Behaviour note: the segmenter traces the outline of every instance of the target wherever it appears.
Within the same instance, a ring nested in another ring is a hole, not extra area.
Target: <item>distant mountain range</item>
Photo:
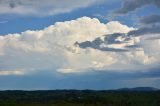
[[[160,89],[151,87],[137,87],[133,88],[122,88],[116,90],[118,91],[156,91],[160,90]]]
[[[87,91],[92,91],[90,92],[94,91],[98,91],[96,92],[100,91],[104,91],[109,92],[107,91],[111,92],[109,91],[116,91],[114,92],[119,91],[125,91],[123,92],[127,91],[125,92],[129,91],[133,92],[132,91],[134,92],[135,91],[160,91],[160,89],[159,88],[149,87],[136,87],[134,88],[122,88],[116,89],[102,90],[98,90],[86,89],[82,90],[72,89],[58,89],[54,90],[50,89],[51,90],[0,90],[0,92],[6,92],[4,91],[9,92],[7,91],[12,92],[18,92],[16,91],[21,92],[53,92],[51,91],[56,92],[56,91],[59,92],[63,91],[61,92],[65,91],[69,92],[72,91],[76,91],[74,92],[78,91],[76,92]]]

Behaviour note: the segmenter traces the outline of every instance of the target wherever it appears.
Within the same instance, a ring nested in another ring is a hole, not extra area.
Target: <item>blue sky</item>
[[[1,22],[5,22],[0,24],[0,28],[4,30],[1,30],[1,34],[18,33],[25,31],[29,29],[31,30],[42,29],[46,27],[55,23],[56,22],[63,22],[63,21],[76,19],[80,17],[86,16],[91,17],[96,17],[97,13],[99,15],[106,16],[108,11],[114,8],[116,8],[120,5],[115,4],[117,5],[113,6],[112,7],[111,3],[107,3],[103,4],[95,5],[84,8],[77,9],[70,11],[72,12],[67,13],[63,13],[50,16],[38,17],[40,16],[18,16],[14,14],[15,15],[6,14],[8,15],[1,15],[0,17]],[[100,22],[101,21],[105,23],[107,22],[107,19],[104,19],[100,18]],[[9,30],[7,29],[10,28]],[[98,16],[97,18],[99,18]]]
[[[57,1],[45,0],[47,1],[39,0],[28,1],[26,0],[2,0],[0,3],[0,89],[25,89],[29,90],[42,89],[114,89],[126,87],[148,86],[160,88],[160,66],[159,68],[160,60],[160,33],[158,29],[160,28],[160,4],[159,0],[148,1],[144,2],[143,0],[111,0],[113,1],[105,0],[83,0],[75,2],[74,0],[69,0],[66,2],[65,0]]]
[[[109,2],[97,5],[90,6],[83,8],[78,8],[68,13],[54,14],[56,15],[46,16],[41,17],[39,16],[26,15],[8,14],[0,14],[0,34],[3,35],[11,33],[18,33],[23,32],[27,30],[39,30],[51,25],[55,23],[56,22],[63,22],[63,21],[76,19],[80,17],[86,16],[90,17],[97,18],[103,23],[107,23],[108,21],[113,20],[119,21],[124,24],[130,26],[134,26],[138,27],[137,23],[134,23],[139,19],[137,18],[152,14],[160,14],[159,12],[159,8],[156,7],[151,5],[147,6],[144,8],[139,9],[139,10],[132,13],[120,16],[115,17],[112,19],[106,16],[108,15],[110,11],[115,10],[121,7],[122,0],[116,0],[113,2]]]

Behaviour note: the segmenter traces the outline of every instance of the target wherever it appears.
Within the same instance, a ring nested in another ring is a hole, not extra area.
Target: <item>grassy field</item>
[[[160,106],[160,91],[148,92],[132,92],[112,91],[100,91],[82,90],[54,90],[50,91],[0,91],[0,106]]]

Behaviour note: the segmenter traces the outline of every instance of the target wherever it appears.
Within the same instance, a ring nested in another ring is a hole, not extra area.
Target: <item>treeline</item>
[[[101,91],[83,90],[52,90],[48,91],[0,91],[0,106],[160,106],[160,91],[144,92],[133,92],[113,91]]]

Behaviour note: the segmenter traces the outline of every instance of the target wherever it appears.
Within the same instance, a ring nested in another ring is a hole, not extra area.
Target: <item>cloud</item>
[[[149,15],[151,16],[144,17],[140,19],[140,22],[143,24],[151,24],[160,23],[160,15]]]
[[[139,8],[143,7],[147,5],[151,5],[152,4],[158,7],[160,7],[160,1],[158,0],[126,0],[125,2],[124,0],[122,7],[121,8],[116,10],[117,11],[112,12],[115,14],[121,15],[126,14],[130,12],[134,11]]]
[[[74,44],[77,45],[82,48],[92,48],[97,49],[103,51],[119,52],[126,52],[129,50],[122,48],[107,47],[113,44],[117,44],[119,45],[123,44],[124,46],[124,42],[120,40],[118,40],[118,37],[124,37],[125,34],[123,33],[124,34],[120,33],[115,33],[113,34],[107,35],[103,35],[106,37],[103,37],[103,39],[99,37],[92,41],[87,41],[79,43],[77,42]],[[129,38],[125,38],[125,40],[127,39]]]
[[[115,9],[117,10],[109,11],[111,12],[107,15],[108,19],[112,19],[116,17],[117,16],[125,15],[131,12],[133,12],[148,5],[152,5],[158,8],[160,8],[160,1],[158,0],[126,0],[122,2],[122,4],[121,8]],[[159,23],[159,20],[160,16],[156,14],[152,15],[146,16],[142,18],[140,18],[139,23],[140,21],[142,25],[143,24],[147,25]]]
[[[83,8],[94,5],[100,4],[106,2],[106,0],[82,0],[78,1],[72,0],[44,0],[46,1],[42,0],[0,0],[0,14],[10,14],[27,15],[44,16],[53,15],[61,13],[71,12],[70,11],[80,8]]]
[[[160,30],[160,25],[152,25],[154,26],[144,27],[140,28],[136,30],[131,31],[127,34],[130,35],[139,36],[146,35],[144,36],[151,34],[159,34],[160,32],[159,28]]]
[[[146,39],[156,36],[151,33],[147,36],[128,36],[127,33],[136,29],[128,27],[117,22],[110,22],[106,24],[102,23],[96,18],[83,17],[75,20],[68,21],[64,22],[58,22],[42,30],[31,31],[31,30],[26,31],[19,34],[11,34],[0,36],[0,70],[12,70],[14,74],[17,72],[13,70],[24,69],[22,73],[28,74],[46,70],[54,73],[52,74],[59,73],[81,73],[97,71],[116,71],[131,72],[141,70],[145,70],[151,67],[155,67],[159,63],[160,49],[159,39],[150,41]],[[76,43],[88,42],[87,48],[77,46]],[[126,48],[127,46],[131,46],[133,45],[139,45],[139,48]],[[127,52],[123,52],[120,50],[124,50],[127,49]],[[9,73],[7,71],[2,73]],[[159,32],[157,35],[159,36]]]
[[[146,40],[156,40],[160,39],[160,36],[153,36],[155,37],[151,37]]]
[[[132,30],[128,32],[127,36],[149,36],[151,37],[146,39],[148,39],[152,38],[157,39],[158,37],[153,37],[158,35],[159,36],[160,31],[159,30],[160,26],[159,24],[160,20],[160,16],[157,14],[152,14],[154,15],[144,16],[144,17],[139,19],[140,24],[144,25],[139,28],[135,30]],[[113,16],[122,15],[128,14],[130,12],[136,11],[138,9],[143,7],[147,5],[153,5],[159,8],[160,8],[160,1],[158,0],[127,0],[123,2],[122,7],[114,11],[111,11],[109,15]],[[125,47],[129,48],[127,47],[131,48],[136,47],[137,49],[137,45],[130,45]],[[113,42],[114,38],[112,41]],[[138,47],[139,49],[139,44]],[[152,35],[154,36],[151,36]]]
[[[25,75],[24,70],[0,70],[0,75],[24,75],[24,73]]]

